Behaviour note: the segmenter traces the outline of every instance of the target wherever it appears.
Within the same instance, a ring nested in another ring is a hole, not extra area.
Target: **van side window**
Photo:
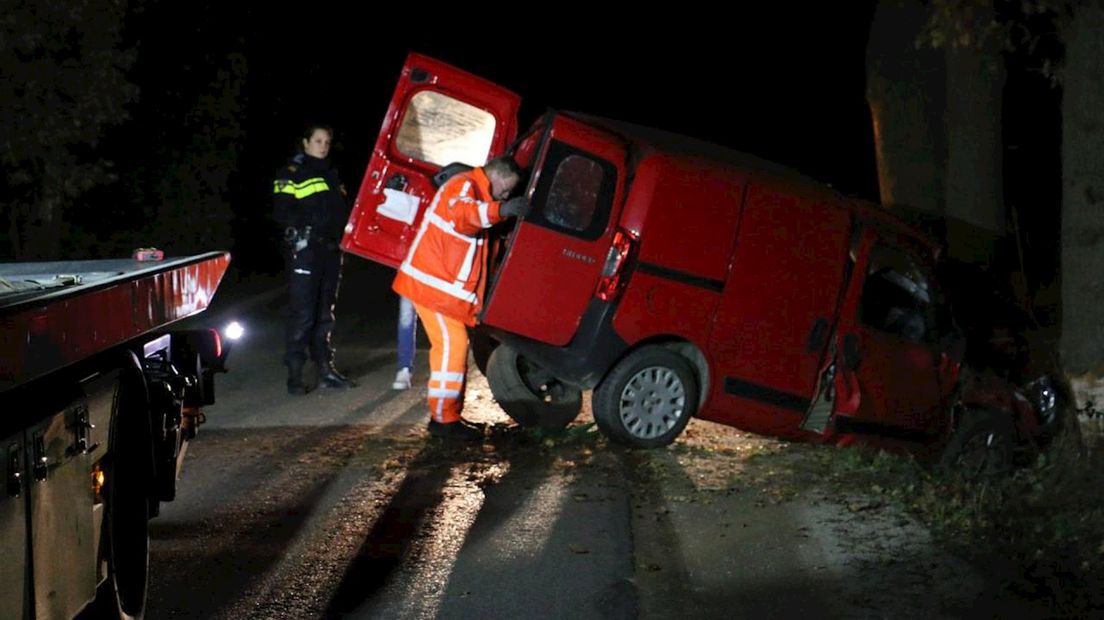
[[[609,162],[562,143],[553,141],[542,165],[540,177],[533,198],[534,211],[528,218],[530,222],[578,237],[595,240],[606,228],[612,203],[616,179],[616,168]]]
[[[455,162],[461,162],[474,167],[483,165],[487,160],[495,133],[496,119],[491,113],[440,93],[424,90],[413,95],[407,103],[394,145],[401,154],[413,159],[439,166]]]
[[[864,282],[860,307],[860,320],[870,327],[896,335],[915,343],[935,340],[936,305],[929,273],[911,256],[903,250],[886,246],[875,246],[872,251]]]

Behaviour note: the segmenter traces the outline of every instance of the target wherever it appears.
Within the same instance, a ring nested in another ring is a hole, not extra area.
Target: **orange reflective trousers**
[[[430,343],[430,376],[427,395],[432,419],[440,423],[452,423],[460,420],[463,403],[466,375],[469,339],[466,326],[463,322],[417,304],[413,305],[427,333]]]

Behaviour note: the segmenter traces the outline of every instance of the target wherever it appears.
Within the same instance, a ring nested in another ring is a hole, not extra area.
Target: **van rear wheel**
[[[594,417],[599,427],[611,440],[635,448],[653,448],[668,445],[681,433],[698,407],[698,381],[688,362],[676,353],[659,346],[648,346],[635,351],[617,364],[603,380],[595,391],[593,397]]]
[[[494,349],[498,346],[498,342],[478,330],[469,328],[469,341],[471,345],[472,355],[476,365],[480,372],[486,376],[488,371],[489,358]]]
[[[522,356],[514,348],[501,343],[490,354],[485,375],[496,401],[511,418],[523,427],[535,427],[549,429],[562,429],[577,417],[581,409],[582,401],[581,391],[556,379],[547,370]]]

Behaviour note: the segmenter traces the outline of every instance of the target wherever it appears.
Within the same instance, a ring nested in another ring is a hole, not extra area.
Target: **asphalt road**
[[[533,436],[510,424],[476,370],[470,378],[465,416],[491,425],[483,444],[459,446],[425,436],[425,339],[421,338],[415,390],[392,391],[396,300],[389,289],[391,271],[354,258],[346,264],[335,336],[339,367],[360,384],[353,390],[318,389],[304,396],[286,395],[281,357],[285,297],[278,281],[227,294],[203,318],[214,325],[236,317],[248,332],[230,354],[230,373],[217,377],[217,403],[206,410],[207,422],[189,448],[178,495],[151,524],[151,583],[147,618],[446,618],[961,617],[975,614],[987,583],[975,569],[937,550],[925,529],[856,489],[853,496],[832,495],[814,483],[783,497],[753,483],[753,453],[786,454],[787,445],[694,420],[673,448],[644,452],[619,449],[588,427],[588,404],[574,432],[558,437]]]

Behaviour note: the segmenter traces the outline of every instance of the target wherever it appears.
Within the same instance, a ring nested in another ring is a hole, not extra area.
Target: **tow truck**
[[[0,565],[0,618],[72,618],[94,602],[122,618],[139,618],[144,614],[148,580],[148,520],[157,515],[161,503],[173,500],[186,447],[204,420],[201,408],[214,402],[214,374],[223,371],[229,343],[218,330],[202,327],[168,328],[207,309],[231,260],[229,253],[217,252],[167,259],[159,253],[137,252],[132,258],[112,260],[0,263],[0,485],[0,546],[6,559]]]

